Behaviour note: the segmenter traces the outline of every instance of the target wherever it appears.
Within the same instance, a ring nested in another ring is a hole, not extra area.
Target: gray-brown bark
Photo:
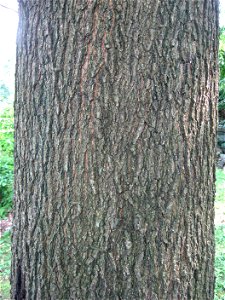
[[[12,299],[63,299],[145,299],[158,300],[213,299],[214,279],[213,265],[214,253],[213,229],[214,209],[214,159],[216,124],[218,4],[216,0],[175,0],[105,1],[21,0],[17,50],[15,118],[15,190],[12,275]]]

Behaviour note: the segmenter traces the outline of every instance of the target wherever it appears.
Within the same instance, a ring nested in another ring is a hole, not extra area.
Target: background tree
[[[12,276],[12,299],[213,299],[214,275],[213,269],[214,253],[214,207],[214,167],[216,124],[218,25],[218,1],[112,1],[30,1],[20,1],[20,16],[17,52],[15,119],[15,187]]]

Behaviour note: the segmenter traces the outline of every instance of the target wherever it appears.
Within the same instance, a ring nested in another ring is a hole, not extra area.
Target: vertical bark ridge
[[[214,279],[213,270],[214,248],[213,236],[214,162],[216,123],[218,2],[213,0],[192,2],[183,0],[169,1],[96,1],[30,0],[20,2],[20,19],[17,46],[15,121],[15,186],[12,279],[12,299],[132,299],[170,300],[181,299],[213,299]],[[24,288],[18,281],[19,276],[24,282]]]

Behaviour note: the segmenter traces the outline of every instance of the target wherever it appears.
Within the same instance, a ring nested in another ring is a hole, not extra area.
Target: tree
[[[213,299],[214,279],[214,188],[216,119],[218,69],[217,62],[218,38],[218,1],[157,1],[153,0],[127,1],[118,0],[98,1],[20,1],[19,9],[20,18],[17,45],[15,120],[15,184],[12,277],[12,299],[156,299],[160,300],[191,299]]]

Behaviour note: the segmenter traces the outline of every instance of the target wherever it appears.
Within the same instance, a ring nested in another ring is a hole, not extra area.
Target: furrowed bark
[[[12,299],[120,299],[183,300],[187,299],[212,300],[214,287],[214,212],[215,150],[217,90],[218,4],[216,0],[194,1],[183,0],[167,1],[152,0],[128,1],[116,0],[100,1],[27,0],[20,2],[20,17],[17,46],[15,121],[15,183],[12,276]]]

